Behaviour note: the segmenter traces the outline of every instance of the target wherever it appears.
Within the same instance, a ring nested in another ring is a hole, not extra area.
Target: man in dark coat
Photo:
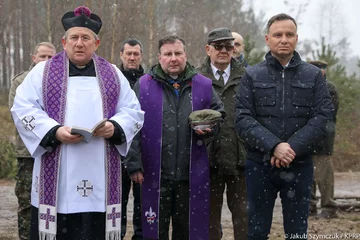
[[[220,131],[215,140],[210,143],[208,149],[211,162],[211,187],[210,210],[210,240],[221,240],[221,216],[223,201],[223,195],[226,187],[227,202],[229,209],[232,214],[232,218],[235,240],[243,240],[247,239],[247,206],[246,193],[245,170],[244,171],[246,154],[243,142],[234,130],[235,94],[238,90],[241,78],[245,71],[244,66],[234,58],[232,58],[234,47],[234,38],[231,32],[228,28],[218,28],[211,31],[208,36],[208,43],[206,46],[207,57],[198,72],[211,79],[214,88],[220,97],[224,104],[227,115],[226,119],[222,125]]]
[[[141,213],[140,186],[140,183],[132,182],[127,173],[124,166],[122,169],[122,210],[121,233],[122,240],[126,236],[127,218],[127,204],[129,199],[129,195],[132,183],[133,187],[133,195],[134,199],[133,208],[133,233],[132,240],[142,240]],[[130,83],[131,88],[133,88],[138,79],[144,74],[144,70],[141,64],[142,59],[143,55],[143,45],[139,40],[132,38],[125,40],[122,44],[120,52],[120,56],[122,63],[120,66],[121,71]]]
[[[267,25],[267,33],[264,38],[270,49],[264,62],[248,68],[240,83],[240,89],[236,97],[235,128],[247,145],[246,177],[249,209],[249,223],[248,240],[268,239],[271,227],[273,210],[277,195],[279,192],[282,204],[285,239],[302,239],[306,237],[308,224],[309,203],[313,178],[313,164],[312,157],[315,143],[326,137],[326,125],[333,117],[333,107],[330,96],[326,87],[326,82],[319,69],[312,65],[303,61],[295,50],[298,40],[296,20],[287,14],[279,14],[270,18]]]
[[[209,162],[204,140],[211,137],[216,132],[216,128],[207,128],[203,130],[195,130],[190,127],[188,118],[191,113],[197,110],[210,109],[220,112],[225,116],[223,104],[212,87],[211,80],[199,74],[193,66],[188,63],[184,40],[175,35],[162,38],[159,42],[158,64],[152,67],[149,73],[140,78],[134,89],[146,114],[144,127],[137,139],[131,146],[130,153],[125,161],[126,168],[132,180],[142,184],[143,233],[144,239],[155,239],[168,240],[170,221],[172,222],[172,240],[203,239],[209,239],[209,198],[210,193],[209,184]]]
[[[330,93],[331,99],[335,109],[334,115],[332,121],[328,123],[327,127],[328,135],[326,139],[324,139],[317,144],[315,151],[315,155],[313,155],[314,165],[314,180],[312,190],[310,205],[310,215],[317,216],[317,211],[316,186],[318,186],[321,197],[321,206],[322,210],[319,216],[323,218],[333,218],[337,217],[337,204],[334,198],[334,172],[331,160],[334,145],[335,133],[336,115],[338,110],[339,104],[339,98],[337,90],[334,84],[333,84],[327,80],[326,82],[329,93]],[[309,61],[309,63],[319,68],[326,79],[326,69],[328,65],[326,62],[319,60],[317,61]]]

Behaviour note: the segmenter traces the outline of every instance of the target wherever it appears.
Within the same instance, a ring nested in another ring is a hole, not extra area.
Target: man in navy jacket
[[[265,40],[270,49],[266,56],[265,61],[248,69],[241,82],[239,91],[236,96],[235,127],[239,135],[245,141],[247,150],[246,175],[249,206],[249,224],[248,239],[268,239],[271,227],[273,208],[279,191],[282,201],[284,229],[286,239],[303,239],[307,232],[309,204],[313,175],[313,164],[311,156],[314,150],[315,143],[326,136],[326,124],[333,118],[333,107],[325,80],[318,68],[301,60],[300,56],[295,50],[298,40],[296,21],[291,16],[284,14],[274,15],[268,22]]]

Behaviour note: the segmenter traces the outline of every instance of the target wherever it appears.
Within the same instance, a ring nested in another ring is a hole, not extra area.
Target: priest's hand
[[[130,175],[130,179],[134,182],[141,184],[142,184],[143,180],[144,182],[143,173],[141,172],[137,172],[135,173],[134,173]]]
[[[71,128],[67,126],[61,126],[63,127],[59,127],[56,132],[56,139],[65,144],[72,144],[81,142],[83,139],[83,137],[81,135],[77,134],[71,134]]]
[[[95,131],[94,136],[106,138],[109,138],[113,136],[114,134],[115,129],[114,125],[110,121],[106,121],[105,125],[97,130]]]

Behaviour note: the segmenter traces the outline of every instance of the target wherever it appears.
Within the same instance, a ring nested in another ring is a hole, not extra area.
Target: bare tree
[[[148,2],[149,6],[148,4],[147,18],[149,30],[148,37],[149,35],[148,50],[148,66],[152,65],[153,64],[152,59],[153,61],[154,37],[154,14],[155,4],[155,0],[149,0]]]
[[[112,35],[111,40],[112,38],[111,45],[111,49],[110,62],[114,62],[115,47],[116,39],[115,40],[116,34],[116,28],[115,28],[117,20],[118,13],[117,8],[116,0],[114,0],[113,8],[112,21]]]
[[[242,10],[243,0],[223,0],[220,9],[218,2],[211,0],[185,1],[171,0],[134,0],[130,1],[106,0],[72,0],[62,1],[40,0],[16,0],[10,1],[0,0],[0,39],[0,53],[2,61],[0,63],[0,73],[2,77],[1,87],[6,89],[9,84],[9,79],[13,74],[27,69],[31,62],[30,55],[36,44],[41,41],[51,41],[58,50],[62,50],[61,41],[64,31],[60,20],[65,12],[74,10],[78,6],[84,4],[102,18],[103,26],[99,34],[102,43],[96,53],[114,63],[120,62],[119,53],[120,45],[123,40],[130,37],[135,37],[142,41],[144,48],[144,65],[148,67],[156,63],[157,47],[157,40],[166,35],[176,34],[185,39],[187,48],[189,62],[195,65],[199,65],[205,57],[205,48],[207,33],[213,28],[223,26],[250,36],[254,39],[258,39],[258,35],[261,31],[261,27],[252,10]]]
[[[48,36],[48,41],[51,42],[52,42],[53,38],[52,40],[52,34],[51,17],[51,0],[48,0],[44,1],[47,11],[46,12],[46,20]]]

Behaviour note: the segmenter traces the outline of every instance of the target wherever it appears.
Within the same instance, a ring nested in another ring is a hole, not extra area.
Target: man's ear
[[[210,56],[210,47],[211,46],[207,45],[205,46],[207,55]]]
[[[65,45],[66,45],[66,41],[64,37],[61,39],[61,40],[63,47],[64,50],[66,50]]]
[[[268,34],[266,34],[265,37],[266,44],[269,45],[268,42],[268,38],[269,40]]]
[[[95,42],[95,50],[97,50],[97,48],[98,48],[100,44],[100,40],[98,39],[96,39]]]

